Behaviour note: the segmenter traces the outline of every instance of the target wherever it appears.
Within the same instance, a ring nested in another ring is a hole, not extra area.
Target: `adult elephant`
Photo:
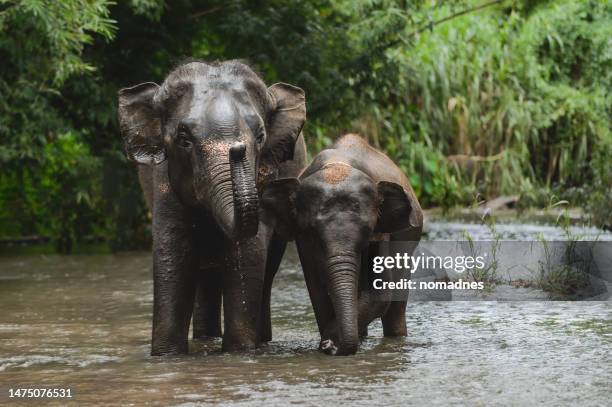
[[[193,312],[194,337],[221,336],[221,302],[224,310],[223,350],[250,349],[271,338],[269,307],[270,288],[286,244],[272,229],[259,223],[258,188],[279,176],[297,173],[304,164],[305,148],[301,133],[305,120],[305,99],[303,90],[280,82],[269,87],[246,65],[237,61],[207,63],[194,61],[180,65],[169,74],[161,85],[145,83],[119,91],[119,121],[127,156],[141,164],[139,173],[144,192],[153,214],[153,248],[154,300],[152,342],[152,355],[186,353],[188,349],[188,331]]]

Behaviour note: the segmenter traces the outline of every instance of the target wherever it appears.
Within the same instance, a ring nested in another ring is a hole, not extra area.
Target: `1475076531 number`
[[[71,389],[67,388],[9,388],[9,398],[72,398],[72,393]]]

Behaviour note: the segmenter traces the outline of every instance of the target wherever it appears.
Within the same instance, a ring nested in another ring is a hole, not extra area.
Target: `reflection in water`
[[[383,339],[381,324],[375,322],[356,357],[332,358],[317,352],[318,333],[294,250],[287,255],[273,289],[273,342],[253,352],[234,354],[221,353],[219,340],[192,343],[189,356],[170,358],[149,356],[152,290],[149,253],[116,255],[11,257],[0,258],[0,403],[6,402],[8,387],[71,387],[77,404],[126,404],[197,405],[234,403],[244,405],[303,403],[337,403],[395,405],[502,404],[607,404],[612,381],[610,346],[612,339],[612,307],[606,302],[575,303],[553,302],[488,303],[484,302],[417,302],[408,304],[408,339]]]

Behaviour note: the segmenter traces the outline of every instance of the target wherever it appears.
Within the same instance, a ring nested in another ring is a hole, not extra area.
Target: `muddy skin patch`
[[[338,162],[326,164],[323,168],[323,174],[325,182],[332,185],[336,185],[340,183],[346,179],[351,169],[350,165],[343,163],[336,163]]]
[[[208,139],[202,139],[200,142],[200,146],[204,154],[211,156],[216,156],[223,157],[228,156],[230,147],[230,143],[225,142],[211,141]]]
[[[274,179],[276,179],[278,175],[278,169],[270,167],[270,166],[262,164],[260,165],[258,170],[257,185],[258,189],[262,189],[263,185]]]
[[[203,153],[210,156],[227,157],[230,149],[232,145],[242,142],[248,145],[248,135],[241,131],[239,138],[229,141],[224,141],[212,140],[208,138],[204,138],[200,140],[199,145]]]
[[[344,136],[343,137],[342,144],[343,148],[350,149],[358,148],[364,144],[364,140],[357,134],[351,133]]]
[[[169,192],[169,184],[167,183],[160,183],[158,188],[160,193],[165,194]]]

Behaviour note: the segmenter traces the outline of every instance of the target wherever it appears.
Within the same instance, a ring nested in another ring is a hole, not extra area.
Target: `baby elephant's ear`
[[[381,233],[393,233],[412,228],[422,227],[423,219],[421,207],[414,193],[411,189],[407,191],[400,185],[396,183],[383,181],[378,182],[378,192],[381,203],[379,219],[375,231]]]
[[[275,228],[278,233],[285,238],[290,239],[294,237],[296,225],[295,204],[295,199],[300,183],[297,178],[284,178],[272,181],[264,187],[260,201],[260,205],[263,212],[262,221],[266,224]]]
[[[165,160],[165,153],[161,133],[161,121],[153,106],[153,98],[159,88],[157,84],[149,82],[137,85],[133,87],[121,89],[118,93],[118,113],[120,129],[128,158],[143,164],[158,164]]]

